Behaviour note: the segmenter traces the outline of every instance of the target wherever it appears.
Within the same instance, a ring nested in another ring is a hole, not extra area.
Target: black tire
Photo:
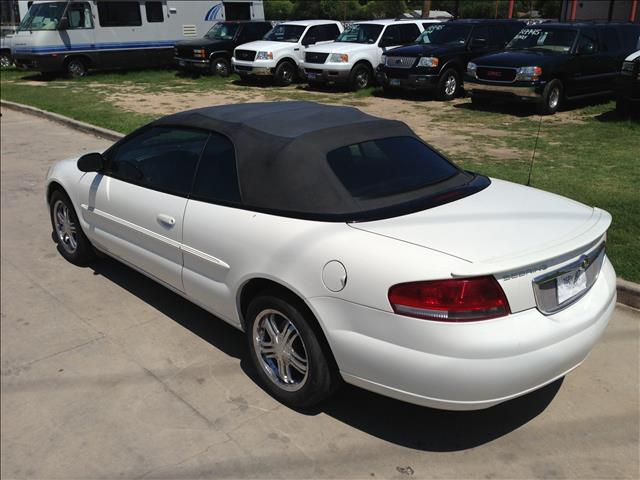
[[[355,65],[352,69],[349,75],[349,87],[352,91],[356,91],[364,89],[370,86],[372,82],[373,77],[373,73],[371,68],[367,65],[363,63]]]
[[[330,396],[339,384],[339,375],[333,365],[331,355],[321,334],[318,330],[315,321],[302,305],[294,298],[273,291],[262,293],[251,301],[247,310],[246,335],[251,359],[263,387],[275,398],[282,403],[294,408],[307,408],[318,404]],[[271,358],[263,357],[258,345],[261,339],[272,338],[265,326],[271,316],[282,336],[280,342],[271,340],[271,344],[280,345],[283,357],[288,356],[288,360],[282,360],[282,364],[290,367],[282,367],[282,371],[290,372],[291,385],[282,381],[279,375],[280,369],[276,352]],[[300,366],[305,364],[300,359],[306,357],[306,374],[304,375],[293,365],[297,362]],[[292,339],[291,351],[287,354],[287,338]],[[289,337],[283,334],[287,331],[293,331]],[[295,329],[285,328],[290,323]]]
[[[561,80],[555,79],[549,82],[548,82],[543,91],[542,97],[537,106],[538,112],[541,115],[553,115],[558,111],[563,97],[563,86]]]
[[[275,70],[274,75],[274,81],[276,85],[281,86],[287,86],[292,84],[296,80],[297,76],[297,68],[295,64],[291,61],[285,60],[278,65]]]
[[[58,245],[58,249],[64,258],[70,262],[77,265],[85,265],[95,258],[95,253],[91,244],[87,237],[85,236],[72,203],[67,195],[62,190],[57,190],[52,193],[49,204],[51,221],[53,232],[53,237]],[[69,227],[73,227],[75,234],[72,236],[73,242],[68,237]],[[65,208],[68,215],[68,217],[64,215]]]
[[[11,54],[4,53],[0,53],[0,67],[3,68],[7,68],[12,66],[13,65],[13,61],[10,55]]]
[[[436,97],[438,100],[447,101],[454,99],[459,92],[460,88],[460,74],[453,68],[449,68],[441,75],[436,88]]]
[[[211,60],[211,73],[215,75],[219,75],[219,76],[224,78],[228,77],[231,73],[231,65],[228,59],[224,57],[220,56],[215,58]]]
[[[68,78],[78,78],[82,77],[86,75],[88,70],[86,62],[81,58],[77,57],[73,57],[66,62],[65,67],[65,73]]]

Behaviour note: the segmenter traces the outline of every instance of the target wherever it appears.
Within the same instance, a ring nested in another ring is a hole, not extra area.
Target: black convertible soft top
[[[459,170],[459,174],[439,184],[392,196],[364,201],[354,198],[335,175],[327,161],[327,154],[335,149],[366,141],[392,137],[411,137],[422,142],[407,125],[399,121],[383,119],[366,114],[353,107],[332,106],[311,102],[292,101],[288,102],[253,103],[218,106],[191,110],[167,116],[155,121],[152,125],[168,125],[198,128],[220,133],[228,137],[234,145],[242,202],[246,208],[290,216],[322,220],[357,221],[399,215],[397,208],[414,211],[469,195],[489,185],[487,179]]]

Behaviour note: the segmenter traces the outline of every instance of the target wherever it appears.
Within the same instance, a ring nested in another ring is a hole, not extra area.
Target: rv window
[[[67,12],[67,16],[69,23],[68,29],[78,29],[93,28],[93,22],[91,8],[88,2],[74,2],[69,5]]]
[[[151,23],[156,22],[163,22],[164,20],[163,10],[162,6],[162,2],[158,1],[147,1],[145,4],[147,22]]]
[[[142,22],[139,1],[99,1],[97,5],[100,25],[104,27],[133,26],[141,26]]]

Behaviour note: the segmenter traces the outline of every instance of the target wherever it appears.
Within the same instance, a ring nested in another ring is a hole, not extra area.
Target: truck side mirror
[[[77,162],[77,167],[80,171],[85,172],[99,172],[103,171],[106,165],[105,159],[102,154],[95,152],[86,154],[80,157]]]

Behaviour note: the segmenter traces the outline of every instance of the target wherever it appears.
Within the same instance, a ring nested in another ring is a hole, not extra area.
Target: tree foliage
[[[322,19],[347,20],[356,20],[382,18],[395,18],[407,10],[406,0],[264,0],[266,18],[270,20],[303,19]]]

